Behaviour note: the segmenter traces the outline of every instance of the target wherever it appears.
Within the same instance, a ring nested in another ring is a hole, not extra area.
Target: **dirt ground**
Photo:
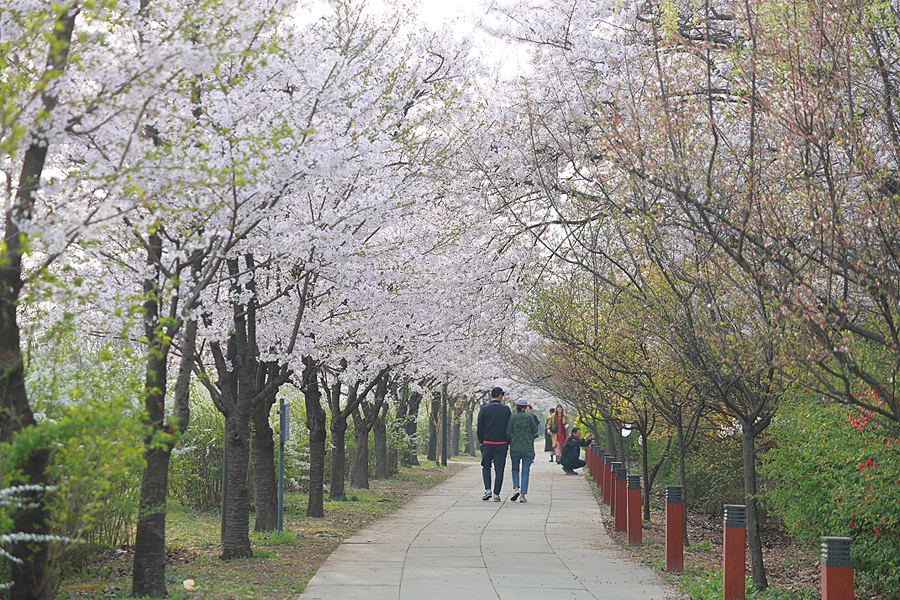
[[[768,525],[761,528],[763,557],[769,584],[800,595],[806,593],[818,597],[820,591],[819,548],[800,544],[776,527]],[[723,516],[688,510],[687,519],[687,535],[691,545],[684,552],[685,575],[699,575],[722,570]],[[663,496],[657,496],[651,503],[651,522],[644,524],[642,546],[627,546],[627,534],[614,531],[614,520],[607,514],[604,521],[609,535],[627,549],[635,559],[657,568],[663,568],[665,563],[665,505]],[[745,567],[747,575],[750,571],[749,555]],[[679,575],[671,575],[677,580]]]

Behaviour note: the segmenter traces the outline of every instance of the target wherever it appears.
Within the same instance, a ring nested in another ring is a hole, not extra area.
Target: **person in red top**
[[[508,442],[506,430],[511,414],[509,407],[503,404],[504,391],[499,387],[494,387],[491,391],[491,401],[482,407],[478,415],[476,433],[482,456],[481,461],[485,490],[482,500],[488,500],[501,501],[500,494],[508,451]],[[494,477],[493,494],[491,487],[491,468],[493,464]]]
[[[559,460],[562,448],[565,443],[570,424],[567,415],[565,414],[562,406],[558,404],[556,407],[556,412],[548,420],[548,426],[547,433],[551,435],[553,439],[553,446],[555,453],[557,464]]]

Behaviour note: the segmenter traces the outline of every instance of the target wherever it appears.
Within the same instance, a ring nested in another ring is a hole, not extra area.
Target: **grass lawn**
[[[423,461],[423,466],[406,469],[387,480],[371,480],[369,491],[349,488],[346,501],[325,501],[325,518],[305,517],[307,495],[298,493],[285,495],[284,532],[260,533],[250,532],[255,557],[225,562],[217,559],[222,550],[219,542],[220,522],[219,513],[200,513],[170,503],[167,516],[167,565],[166,572],[170,599],[281,600],[300,593],[318,568],[341,541],[375,519],[398,508],[417,495],[465,468],[466,464],[454,461],[445,468]],[[57,599],[102,599],[127,597],[131,587],[132,552],[130,547],[107,550],[86,560],[83,568],[63,581]],[[194,580],[193,590],[188,591],[185,587],[186,580]]]

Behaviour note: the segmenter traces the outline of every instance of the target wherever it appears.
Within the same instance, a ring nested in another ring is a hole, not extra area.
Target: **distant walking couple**
[[[525,503],[529,480],[530,468],[534,460],[534,442],[538,429],[538,418],[530,413],[530,406],[527,400],[519,398],[516,402],[516,412],[512,414],[508,407],[503,404],[504,392],[499,386],[491,389],[491,401],[480,409],[476,431],[482,454],[482,472],[485,491],[482,499],[501,502],[500,494],[508,450],[512,463],[512,475],[514,490],[510,500]],[[491,469],[493,465],[494,478],[493,489],[491,483]]]

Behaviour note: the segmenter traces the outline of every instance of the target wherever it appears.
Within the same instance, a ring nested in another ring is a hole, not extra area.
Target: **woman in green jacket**
[[[512,466],[513,494],[510,499],[513,503],[517,500],[523,503],[527,502],[526,495],[528,488],[530,469],[535,457],[534,442],[537,426],[531,415],[525,411],[528,401],[521,397],[515,402],[516,412],[510,416],[506,430]],[[521,465],[521,488],[520,485],[520,463]]]

